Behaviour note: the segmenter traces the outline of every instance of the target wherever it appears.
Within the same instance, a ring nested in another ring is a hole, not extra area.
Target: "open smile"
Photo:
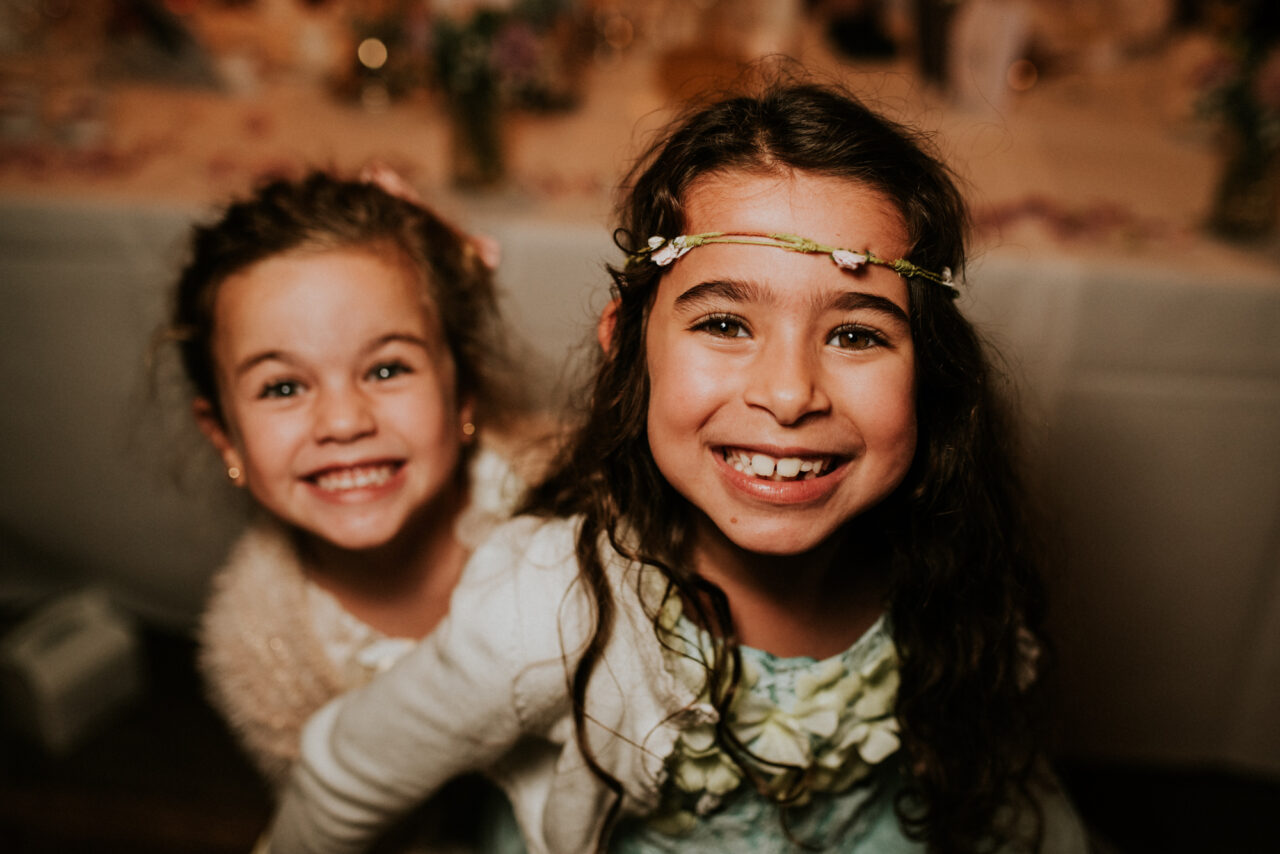
[[[801,455],[776,457],[756,450],[734,447],[725,447],[720,450],[724,462],[739,473],[774,482],[803,481],[824,477],[846,462],[849,458],[836,455]]]
[[[326,468],[303,478],[324,492],[336,494],[362,489],[379,487],[389,482],[404,465],[401,461],[385,461],[341,467]]]

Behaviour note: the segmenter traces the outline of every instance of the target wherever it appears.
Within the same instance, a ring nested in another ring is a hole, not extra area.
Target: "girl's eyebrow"
[[[367,355],[373,353],[390,343],[401,342],[429,351],[430,347],[427,341],[420,336],[409,332],[392,332],[374,338],[361,349]],[[291,364],[297,360],[286,350],[268,350],[250,356],[243,360],[235,367],[234,376],[241,376],[264,362],[279,361]]]
[[[372,353],[388,344],[398,342],[409,344],[429,351],[430,347],[428,342],[422,336],[408,332],[391,332],[373,339],[364,348],[365,353]]]
[[[758,301],[761,296],[761,288],[753,282],[737,280],[712,280],[692,286],[677,297],[674,302],[674,307],[678,309],[713,301],[726,301],[740,303]]]
[[[688,308],[715,301],[725,301],[737,303],[757,302],[764,299],[766,289],[753,282],[740,280],[713,280],[694,285],[677,297],[674,302],[675,309]],[[860,291],[842,291],[827,300],[822,293],[813,295],[817,308],[829,308],[841,311],[871,310],[909,327],[909,319],[905,311],[893,301],[885,297]]]
[[[835,309],[843,311],[868,310],[882,314],[909,327],[910,323],[907,313],[896,303],[886,297],[859,291],[847,291],[839,294],[832,300],[831,305]]]
[[[250,371],[256,366],[265,362],[274,361],[291,362],[288,352],[280,350],[270,350],[258,353],[246,358],[236,365],[233,372],[233,376],[242,376]]]

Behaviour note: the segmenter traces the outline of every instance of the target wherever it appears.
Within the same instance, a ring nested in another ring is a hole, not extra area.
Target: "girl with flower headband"
[[[483,768],[509,793],[531,852],[778,851],[1084,851],[1082,828],[1037,751],[1030,711],[1044,608],[994,376],[972,325],[956,310],[953,273],[963,267],[965,210],[952,178],[913,137],[837,91],[796,84],[699,108],[668,131],[633,170],[618,233],[629,260],[612,272],[617,294],[598,325],[603,354],[583,423],[525,510],[477,551],[455,593],[449,618],[417,651],[366,689],[327,707],[307,726],[301,761],[273,827],[272,852],[354,851],[372,832],[457,772]]]
[[[193,230],[190,259],[177,284],[169,332],[195,391],[194,412],[201,428],[221,456],[232,484],[248,492],[261,512],[216,576],[200,629],[199,663],[212,700],[272,787],[283,785],[297,754],[302,724],[321,705],[382,671],[439,623],[466,558],[484,534],[509,515],[521,487],[510,461],[517,445],[501,435],[514,421],[495,377],[503,366],[492,272],[493,248],[461,233],[415,199],[407,184],[384,167],[371,167],[360,181],[315,172],[298,181],[275,180]],[[412,833],[450,837],[449,809],[415,824]]]

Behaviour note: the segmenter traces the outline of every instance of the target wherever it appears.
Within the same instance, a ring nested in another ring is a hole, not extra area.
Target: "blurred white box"
[[[8,728],[39,743],[51,753],[67,753],[116,712],[130,705],[142,692],[142,673],[139,642],[131,622],[114,608],[105,593],[89,590],[61,597],[36,611],[0,638],[0,711]]]

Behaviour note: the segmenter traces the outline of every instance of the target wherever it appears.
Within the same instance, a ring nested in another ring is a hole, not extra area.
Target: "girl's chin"
[[[388,545],[396,539],[397,531],[360,529],[352,530],[327,530],[303,529],[302,534],[316,548],[323,550],[331,550],[354,553],[373,551]]]
[[[769,557],[800,557],[811,553],[819,549],[825,544],[826,540],[815,541],[811,539],[777,540],[760,541],[753,537],[748,541],[732,540],[739,549],[749,553]]]
[[[798,557],[817,551],[830,542],[839,530],[839,526],[829,531],[823,526],[796,524],[764,524],[744,516],[737,516],[722,521],[708,520],[715,529],[715,538],[743,552],[770,557]]]

